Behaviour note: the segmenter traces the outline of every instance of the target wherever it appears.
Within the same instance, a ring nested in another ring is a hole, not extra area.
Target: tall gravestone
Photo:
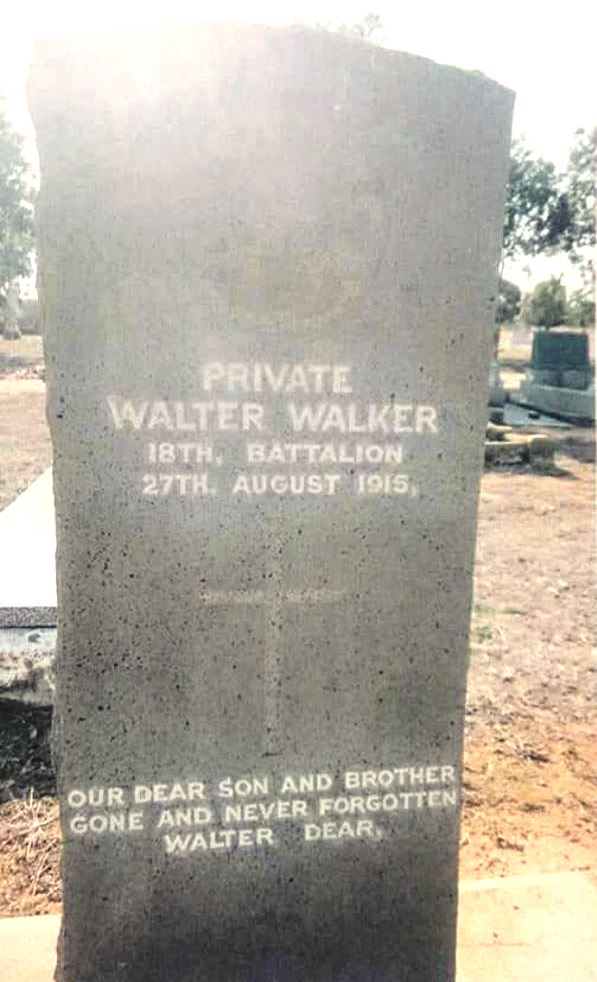
[[[321,31],[209,25],[157,33],[88,37],[37,45],[29,93],[40,149],[39,245],[58,534],[59,652],[55,736],[64,838],[64,913],[57,978],[66,982],[313,982],[452,979],[454,962],[460,765],[473,553],[512,96],[488,79]]]

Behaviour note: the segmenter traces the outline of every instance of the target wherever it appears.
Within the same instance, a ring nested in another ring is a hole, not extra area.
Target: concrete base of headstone
[[[56,957],[56,947],[60,924],[60,915],[45,915],[47,916],[0,918],[1,982],[52,982]]]
[[[460,886],[457,982],[560,982],[565,977],[576,982],[595,982],[597,978],[597,923],[594,914],[597,904],[597,889],[591,879],[582,872],[561,873],[505,878],[486,881],[464,881]],[[0,949],[2,953],[2,982],[52,982],[56,943],[60,925],[59,916],[0,919]]]
[[[457,982],[559,982],[568,978],[577,982],[595,982],[597,978],[597,920],[594,913],[597,908],[597,888],[592,878],[580,872],[560,872],[460,883]]]
[[[576,421],[595,421],[595,390],[593,385],[585,390],[568,389],[561,387],[537,384],[523,379],[518,392],[511,393],[511,400],[525,406],[529,406],[543,412],[552,414]]]

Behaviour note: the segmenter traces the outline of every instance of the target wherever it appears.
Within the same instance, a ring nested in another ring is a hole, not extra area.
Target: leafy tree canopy
[[[28,179],[28,168],[23,155],[22,141],[11,127],[3,114],[0,105],[0,295],[4,292],[9,284],[17,277],[28,275],[31,271],[31,256],[33,245],[33,223],[32,194]]]
[[[517,285],[500,277],[498,285],[498,297],[495,316],[495,321],[499,324],[514,321],[519,314],[521,307],[521,290]]]
[[[546,252],[552,252],[564,247],[571,221],[571,213],[568,199],[561,185],[561,180],[553,164],[540,157],[535,157],[522,140],[515,140],[512,146],[504,225],[503,250],[504,256],[511,258],[517,255],[536,255]]]
[[[533,154],[522,140],[514,140],[512,147],[504,226],[503,252],[506,257],[529,256],[561,250],[567,253],[573,262],[586,262],[586,248],[595,245],[595,218],[597,158],[597,127],[591,131],[578,130],[566,173],[558,174],[553,164]]]
[[[337,22],[333,23],[316,21],[313,25],[319,29],[348,36],[357,37],[370,42],[374,44],[381,45],[386,39],[382,20],[380,15],[376,13],[367,13],[361,21],[353,23]],[[304,23],[299,18],[298,23]]]
[[[568,302],[566,322],[571,325],[585,328],[595,324],[595,304],[592,291],[584,290],[577,290],[571,296]]]
[[[595,246],[596,238],[595,220],[597,168],[597,126],[589,133],[583,129],[577,130],[575,143],[570,153],[569,164],[566,174],[566,192],[571,214],[571,219],[564,246],[572,262],[580,264],[587,280],[593,283],[595,274],[593,260],[588,254],[589,250]]]
[[[597,126],[590,133],[582,129],[577,131],[575,144],[570,154],[566,190],[572,215],[570,235],[572,248],[577,249],[584,246],[591,246],[595,244],[595,219],[597,164]]]
[[[530,295],[525,298],[523,315],[527,323],[546,328],[557,326],[566,323],[567,309],[566,290],[559,278],[552,276],[549,280],[539,283]]]
[[[361,21],[350,25],[342,24],[337,28],[338,32],[358,37],[380,45],[385,39],[383,24],[380,15],[376,13],[367,13]]]

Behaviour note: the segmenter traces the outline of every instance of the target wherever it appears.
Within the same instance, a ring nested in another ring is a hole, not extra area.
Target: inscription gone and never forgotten
[[[453,979],[460,764],[476,505],[485,419],[493,301],[508,153],[512,95],[485,78],[324,32],[221,25],[38,44],[29,91],[43,169],[38,221],[58,537],[59,647],[55,735],[64,840],[64,914],[57,973],[60,982],[344,982]]]

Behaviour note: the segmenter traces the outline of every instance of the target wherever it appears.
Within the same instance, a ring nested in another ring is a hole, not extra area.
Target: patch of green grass
[[[481,624],[473,624],[472,629],[472,639],[477,643],[483,643],[492,640],[493,636],[493,629],[491,625],[487,623]]]

